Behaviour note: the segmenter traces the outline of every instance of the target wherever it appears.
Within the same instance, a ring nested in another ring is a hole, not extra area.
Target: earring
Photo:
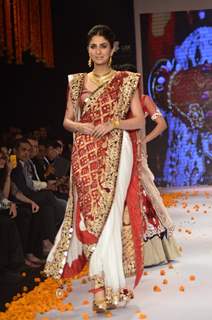
[[[90,57],[89,56],[88,65],[91,69],[92,63],[92,61]]]
[[[110,67],[112,63],[112,56],[110,56],[110,58],[108,62],[108,66]]]

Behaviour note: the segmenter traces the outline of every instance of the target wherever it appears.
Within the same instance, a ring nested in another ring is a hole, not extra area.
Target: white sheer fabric
[[[120,289],[126,287],[126,280],[124,274],[122,260],[122,245],[121,232],[124,204],[128,188],[130,181],[133,163],[133,155],[132,144],[128,133],[124,130],[123,135],[123,139],[121,152],[119,169],[117,179],[116,189],[113,204],[106,223],[98,242],[95,250],[90,259],[89,272],[89,276],[100,275],[104,275],[105,283],[106,287],[110,287],[115,291]],[[73,234],[67,256],[66,261],[69,265],[81,255],[83,249],[82,244],[78,239],[74,225],[74,229]],[[62,225],[56,237],[54,245],[48,257],[48,261],[52,260],[58,243],[61,237]],[[74,215],[76,214],[76,209]]]
[[[132,144],[128,133],[124,131],[123,134],[123,139],[120,162],[115,195],[112,207],[105,226],[99,240],[95,251],[92,255],[90,261],[89,272],[89,276],[100,275],[104,274],[105,286],[110,287],[115,291],[126,286],[126,280],[124,274],[122,260],[122,247],[121,232],[124,204],[126,197],[127,191],[130,181],[133,163],[133,155]]]

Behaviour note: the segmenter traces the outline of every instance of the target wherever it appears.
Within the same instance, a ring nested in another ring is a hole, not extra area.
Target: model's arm
[[[91,123],[82,123],[75,121],[74,114],[73,106],[71,97],[71,93],[70,88],[69,88],[67,100],[67,105],[65,114],[63,122],[63,126],[67,131],[72,132],[78,132],[76,131],[86,134],[92,134],[92,133],[94,129],[94,125]]]
[[[144,104],[152,120],[156,122],[156,125],[154,129],[147,135],[146,136],[143,141],[145,143],[147,143],[151,141],[160,135],[167,127],[167,126],[166,122],[161,113],[153,101],[149,96],[145,96]]]
[[[144,122],[145,124],[144,118],[144,114],[140,104],[140,98],[138,89],[137,88],[131,102],[131,116],[130,118],[125,120],[115,119],[106,123],[100,124],[96,126],[94,130],[93,135],[98,138],[103,136],[111,131],[116,128],[124,130],[132,130],[144,128]]]

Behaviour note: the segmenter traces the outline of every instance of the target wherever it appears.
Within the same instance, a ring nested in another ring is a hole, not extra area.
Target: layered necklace
[[[111,80],[115,72],[116,71],[112,69],[111,68],[108,72],[102,75],[100,75],[96,74],[93,70],[89,75],[90,80],[98,86],[100,86],[107,82],[107,81]]]

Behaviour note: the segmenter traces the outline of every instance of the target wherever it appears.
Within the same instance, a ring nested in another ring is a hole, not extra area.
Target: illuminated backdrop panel
[[[168,186],[187,186],[203,184],[212,184],[212,10],[193,11],[149,14],[141,14],[140,19],[142,35],[142,59],[144,78],[144,91],[150,95],[161,110],[168,122],[168,130],[164,135],[149,147],[149,161],[158,184]]]

